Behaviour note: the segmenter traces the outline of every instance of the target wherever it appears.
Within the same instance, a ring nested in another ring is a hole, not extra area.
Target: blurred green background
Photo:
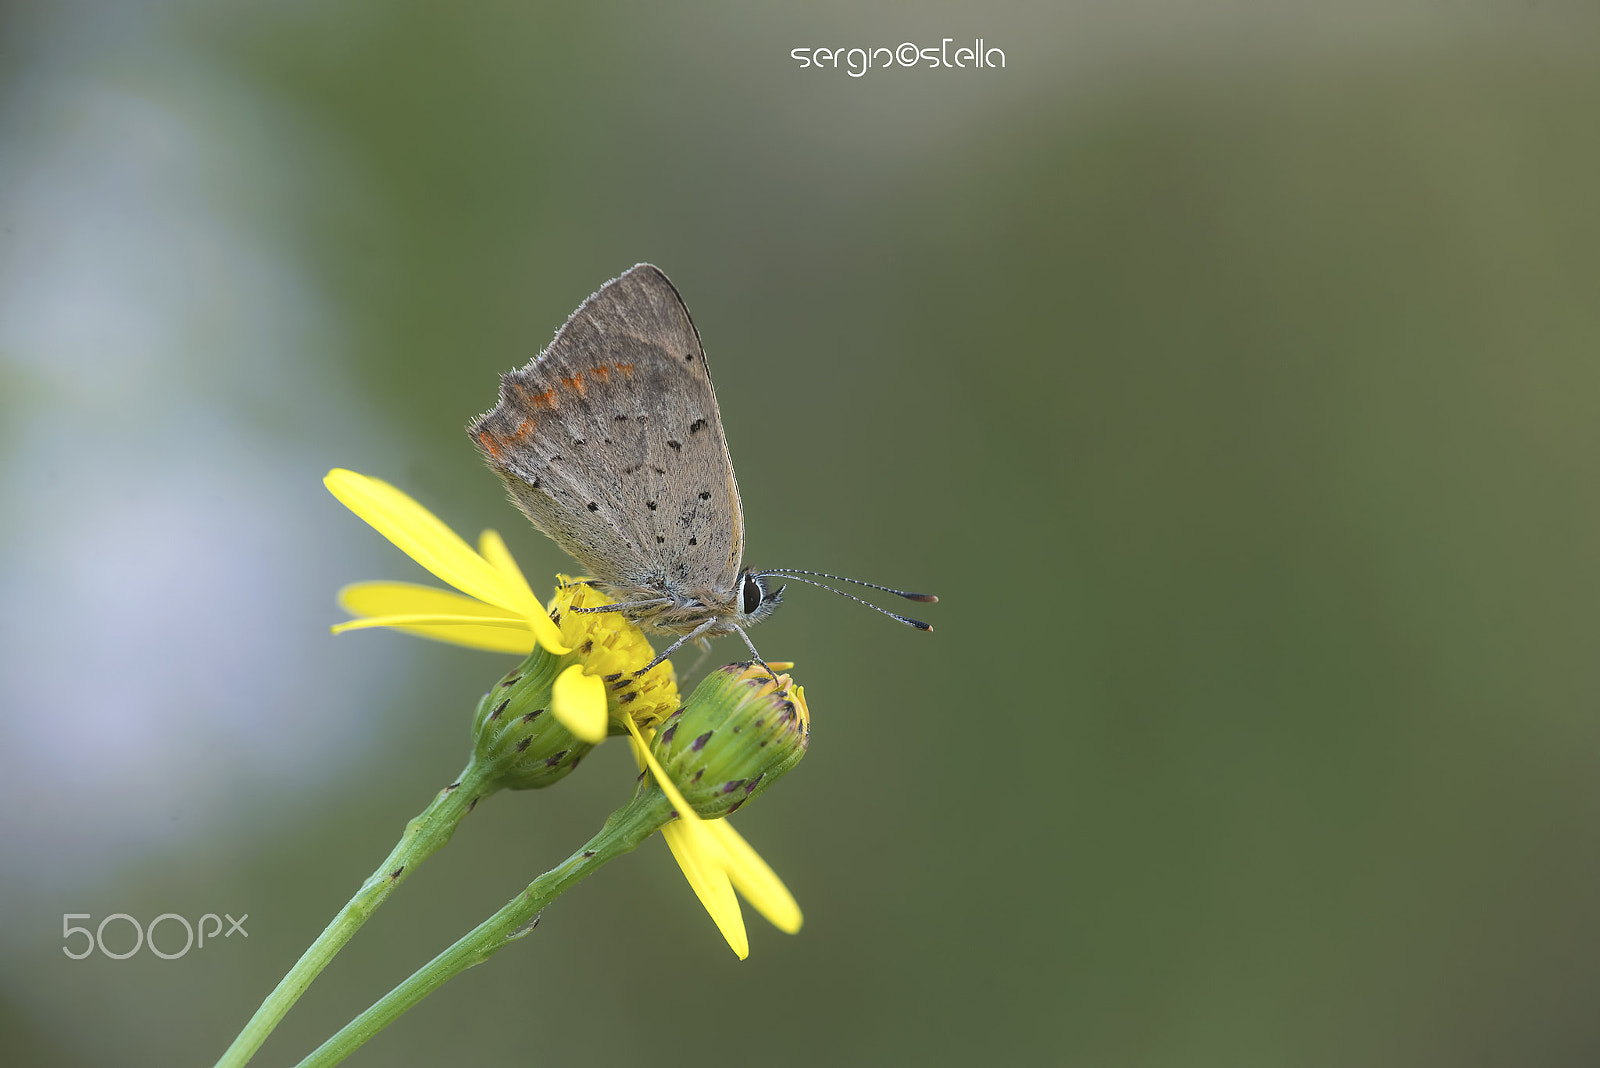
[[[445,987],[350,1060],[353,1065],[536,1064],[1591,1065],[1600,1061],[1600,885],[1596,622],[1600,593],[1600,20],[1590,5],[1165,3],[760,6],[74,3],[12,6],[0,24],[0,867],[0,1060],[33,1066],[207,1064],[464,758],[474,700],[511,661],[380,632],[328,637],[338,584],[424,574],[325,494],[319,476],[342,465],[400,484],[462,532],[500,528],[538,586],[568,562],[509,506],[462,430],[586,294],[640,259],[662,265],[681,289],[706,342],[744,495],[751,562],[817,568],[939,592],[928,637],[804,588],[756,635],[766,656],[797,660],[815,718],[809,759],[736,822],[803,903],[807,927],[790,939],[753,916],[750,960],[731,956],[658,841],[610,866],[548,911],[537,934]],[[626,747],[610,745],[555,790],[494,797],[360,934],[265,1046],[256,1063],[288,1064],[584,840],[632,786]],[[249,913],[248,932],[177,959],[65,959],[58,915]],[[802,71],[791,48],[935,42],[947,36],[1005,49],[1005,70]]]

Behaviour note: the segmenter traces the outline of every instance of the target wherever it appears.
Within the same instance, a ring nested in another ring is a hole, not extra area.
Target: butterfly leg
[[[671,603],[667,598],[655,598],[640,601],[616,603],[606,605],[571,608],[573,612],[586,614],[618,612],[625,612],[640,608],[646,608]]]
[[[695,629],[680,637],[659,654],[648,664],[634,673],[635,677],[642,676],[668,658],[671,653],[686,643],[700,637],[717,623],[716,617],[712,617],[699,624]]]
[[[761,664],[776,687],[782,692],[782,686],[773,670],[761,656],[749,638],[745,630],[735,624],[733,628],[741,637],[757,663]]]

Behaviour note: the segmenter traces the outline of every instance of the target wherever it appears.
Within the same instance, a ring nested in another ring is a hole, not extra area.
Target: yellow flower
[[[680,817],[662,832],[677,862],[719,929],[741,959],[748,956],[748,941],[734,889],[781,930],[795,934],[803,923],[799,907],[780,879],[724,818],[702,819],[685,799],[650,750],[648,741],[661,723],[679,709],[679,697],[670,661],[664,661],[640,678],[633,674],[653,659],[653,650],[638,627],[619,613],[579,613],[571,609],[612,603],[611,598],[585,583],[562,576],[549,608],[540,604],[497,532],[484,530],[477,552],[422,505],[386,482],[343,469],[333,469],[323,481],[333,495],[413,559],[461,593],[402,582],[366,582],[343,587],[338,603],[359,618],[332,627],[335,632],[386,626],[427,638],[480,649],[528,655],[538,646],[562,661],[551,689],[550,711],[576,737],[595,745],[612,732],[629,734],[640,769],[648,768]],[[779,678],[808,723],[802,691],[784,675]],[[793,666],[774,661],[775,670]]]

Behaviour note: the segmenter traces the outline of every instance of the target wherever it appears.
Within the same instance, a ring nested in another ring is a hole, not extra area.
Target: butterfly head
[[[740,624],[746,626],[762,621],[772,614],[781,602],[785,586],[769,587],[761,573],[747,568],[740,576],[737,606]]]

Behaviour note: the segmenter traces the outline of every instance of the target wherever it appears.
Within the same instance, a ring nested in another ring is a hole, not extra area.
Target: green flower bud
[[[496,783],[506,789],[532,789],[553,785],[572,771],[594,746],[576,737],[550,711],[553,684],[563,664],[562,659],[537,648],[520,666],[508,674],[480,700],[474,719],[474,762],[490,769]]]
[[[667,719],[656,734],[652,748],[664,770],[698,814],[710,820],[729,815],[794,767],[806,753],[809,739],[809,715],[802,688],[793,684],[788,674],[778,675],[776,686],[764,666],[734,664],[712,672],[696,689],[683,708]]]

